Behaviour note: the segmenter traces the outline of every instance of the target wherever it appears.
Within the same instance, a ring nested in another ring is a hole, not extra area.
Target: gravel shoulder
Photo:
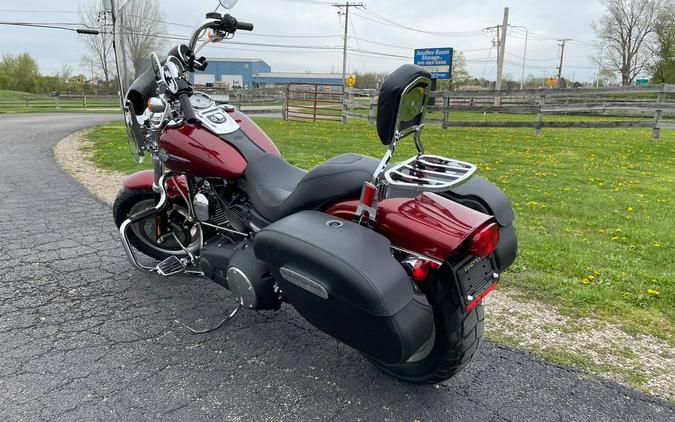
[[[558,308],[521,299],[517,291],[505,287],[494,292],[485,299],[488,338],[600,376],[671,401],[675,401],[675,350],[666,342],[653,336],[628,334],[618,325],[587,318],[573,318],[562,314]],[[86,129],[62,139],[54,148],[54,155],[58,164],[94,195],[105,202],[112,203],[124,179],[124,174],[100,169],[93,164],[88,153],[82,150],[87,146]],[[508,273],[505,278],[508,284]]]

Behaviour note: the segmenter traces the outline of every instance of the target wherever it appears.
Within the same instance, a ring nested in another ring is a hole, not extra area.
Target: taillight
[[[488,256],[493,251],[497,245],[499,240],[499,226],[495,223],[491,223],[478,229],[469,239],[465,245],[466,250],[475,256],[482,257]]]
[[[429,262],[421,259],[417,259],[414,263],[411,273],[412,278],[416,281],[423,281],[427,277],[429,270]]]

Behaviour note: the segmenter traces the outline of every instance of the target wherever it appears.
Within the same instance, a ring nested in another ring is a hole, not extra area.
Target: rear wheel
[[[407,363],[388,365],[371,359],[372,363],[386,373],[407,382],[419,384],[436,384],[448,379],[460,371],[470,362],[478,347],[484,332],[484,310],[480,304],[467,312],[461,304],[453,304],[451,299],[434,306],[435,335],[431,349],[423,358],[415,354]]]
[[[132,246],[144,254],[159,260],[163,260],[171,255],[182,256],[187,255],[173,237],[168,237],[161,243],[157,243],[156,228],[156,218],[155,214],[132,224],[127,231],[127,235]],[[187,218],[189,214],[186,205],[181,202],[168,203],[163,211],[169,227],[179,241],[188,248],[191,252],[195,252],[199,248],[200,238],[199,228],[188,223]],[[115,223],[118,228],[131,215],[155,206],[155,197],[152,189],[130,189],[124,188],[117,196],[113,205],[113,215]]]

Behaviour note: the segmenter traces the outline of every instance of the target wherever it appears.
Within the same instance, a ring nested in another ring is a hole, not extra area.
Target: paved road
[[[75,130],[110,118],[102,115],[52,114],[0,115],[0,371],[0,420],[205,420],[464,420],[468,421],[629,420],[675,420],[674,406],[608,382],[585,379],[574,371],[512,349],[485,341],[471,367],[443,385],[424,387],[406,385],[388,378],[366,363],[359,354],[317,332],[287,306],[277,313],[244,313],[228,328],[204,336],[192,336],[174,322],[175,318],[212,324],[228,305],[228,294],[206,281],[186,278],[165,279],[137,272],[130,267],[119,244],[108,206],[96,200],[54,164],[51,149],[57,140]]]

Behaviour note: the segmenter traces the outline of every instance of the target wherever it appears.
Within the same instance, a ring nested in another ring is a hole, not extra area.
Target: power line
[[[351,3],[349,1],[341,4],[335,3],[331,5],[338,8],[338,14],[344,14],[345,19],[344,26],[343,53],[342,80],[343,84],[346,84],[346,78],[347,56],[348,31],[349,15],[349,11],[350,7],[357,8],[365,8],[364,3]]]

